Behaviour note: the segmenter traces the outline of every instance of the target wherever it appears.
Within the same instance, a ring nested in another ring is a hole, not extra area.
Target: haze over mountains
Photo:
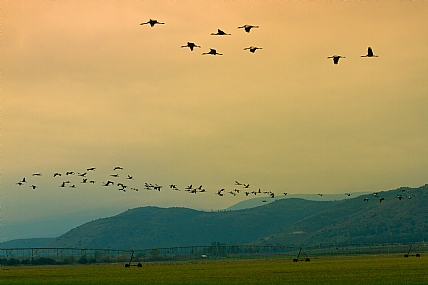
[[[53,240],[45,240],[45,247],[107,248],[118,249],[138,249],[162,247],[206,245],[215,242],[228,244],[289,245],[311,245],[323,243],[355,243],[412,242],[423,241],[428,238],[428,184],[417,188],[404,187],[394,190],[379,192],[376,196],[371,193],[343,200],[327,201],[314,201],[298,198],[278,199],[271,203],[252,201],[262,206],[238,210],[216,211],[209,212],[177,207],[173,208],[143,207],[128,210],[118,215],[91,221],[73,229]]]

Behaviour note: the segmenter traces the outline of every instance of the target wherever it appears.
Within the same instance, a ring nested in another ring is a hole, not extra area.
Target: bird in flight
[[[33,173],[32,176],[42,176],[42,174],[40,173]]]
[[[262,49],[262,48],[254,46],[249,46],[251,47],[244,48],[244,50],[248,50],[253,53],[258,49]]]
[[[87,168],[87,171],[95,171],[96,168],[94,167],[90,167],[92,168]]]
[[[123,168],[119,166],[115,166],[117,167],[114,167],[113,171],[118,170],[123,170]]]
[[[237,28],[243,28],[248,34],[252,28],[259,28],[259,26],[249,25],[245,24],[247,25],[244,25]]]
[[[367,55],[363,55],[360,57],[378,57],[378,55],[374,55],[371,47],[368,47]]]
[[[340,58],[345,58],[344,56],[336,55],[332,55],[334,56],[330,56],[327,58],[332,58],[334,63],[334,64],[338,64]]]
[[[218,29],[217,33],[211,33],[211,35],[232,35],[225,32],[220,29]]]
[[[164,23],[156,21],[158,20],[153,19],[149,19],[149,21],[141,23],[140,25],[150,24],[151,27],[154,27],[154,25],[159,24],[166,24]]]
[[[199,46],[192,42],[187,42],[187,44],[182,46],[181,47],[181,48],[188,47],[189,47],[192,52],[195,47],[201,48],[200,47],[202,46]]]
[[[224,55],[220,53],[219,53],[214,49],[210,48],[210,51],[209,52],[205,52],[201,54],[204,55],[209,54],[212,55]]]

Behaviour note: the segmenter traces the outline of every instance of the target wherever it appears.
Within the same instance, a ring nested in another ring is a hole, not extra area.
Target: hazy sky
[[[220,197],[214,194],[219,188],[234,189],[234,180],[250,184],[252,190],[296,193],[333,193],[388,190],[403,186],[417,187],[428,182],[428,2],[424,2],[236,1],[1,1],[1,215],[5,221],[121,204],[131,207],[148,205],[177,206],[211,209],[225,208],[247,197],[243,195]],[[103,187],[101,182],[109,180],[115,166],[123,166],[122,178],[129,173],[135,178],[128,183],[141,190],[123,192],[111,187]],[[90,174],[98,182],[94,185],[81,185],[81,178],[64,176],[66,171],[84,172],[87,167],[98,168]],[[204,186],[208,193],[193,194],[169,190],[169,183],[183,189],[190,184]],[[144,182],[163,185],[162,192],[143,190]],[[166,23],[152,27],[139,24],[151,18]],[[73,179],[76,189],[58,187],[65,179]],[[183,47],[189,40],[201,46],[192,52]],[[237,27],[245,24],[260,25],[249,33]],[[211,48],[217,49],[223,56],[200,55]],[[336,66],[328,57],[335,54],[345,56]],[[360,58],[371,47],[378,58]],[[233,35],[227,36],[210,36],[219,28]],[[243,49],[252,45],[264,48],[253,53]],[[30,182],[22,186],[15,185],[24,177]],[[54,172],[63,172],[63,177],[52,178]],[[41,172],[43,177],[31,177],[34,172]],[[30,183],[39,186],[35,191],[30,188]]]

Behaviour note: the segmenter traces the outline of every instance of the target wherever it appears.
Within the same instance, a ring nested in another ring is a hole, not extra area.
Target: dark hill
[[[395,190],[379,192],[376,198],[373,194],[336,202],[328,209],[307,217],[271,236],[258,240],[254,243],[261,244],[312,245],[322,243],[390,243],[399,242],[408,243],[428,240],[428,184],[418,188],[403,187]],[[402,200],[398,199],[398,195],[402,195]],[[381,197],[385,199],[380,202]],[[363,200],[368,197],[368,201]]]
[[[45,247],[61,247],[137,249],[164,247],[206,245],[216,242],[231,244],[251,243],[269,245],[311,245],[323,243],[360,242],[409,242],[426,240],[428,229],[428,184],[418,188],[403,188],[379,193],[377,198],[372,194],[339,201],[310,201],[296,198],[282,199],[259,207],[235,211],[206,212],[182,208],[169,208],[147,207],[132,209],[113,217],[96,220],[75,228],[50,243]],[[399,200],[396,195],[402,195],[403,199]],[[385,199],[382,203],[378,202],[381,197]],[[365,203],[364,198],[370,199]]]
[[[328,209],[331,202],[308,201],[301,199],[283,199],[264,206],[244,210],[234,211],[206,212],[182,208],[169,208],[145,207],[132,209],[113,217],[96,220],[78,227],[66,233],[47,245],[47,247],[79,247],[96,248],[137,249],[159,247],[202,245],[209,244],[214,241],[229,244],[238,244],[247,243],[264,236],[277,232],[284,227],[289,226],[309,215]]]

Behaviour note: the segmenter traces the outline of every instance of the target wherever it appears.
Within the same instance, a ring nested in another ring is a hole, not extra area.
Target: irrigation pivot
[[[302,252],[302,249],[304,248],[300,247],[299,250],[299,252],[296,258],[293,259],[293,262],[298,262],[299,260],[300,255]],[[310,262],[310,258],[307,256],[305,252],[302,253],[305,255],[305,257],[306,257],[304,261],[309,262]]]
[[[133,249],[132,251],[131,257],[129,261],[129,262],[125,264],[125,267],[132,267],[130,266],[142,267],[142,265],[138,258],[139,257],[134,257],[134,255],[135,251]],[[138,261],[138,264],[132,264],[130,263],[134,260],[134,261]]]
[[[421,254],[417,253],[413,255],[413,253],[411,256],[410,252],[412,247],[412,244],[411,244],[407,253],[407,254],[404,255],[405,259],[406,258],[410,256],[420,257],[420,255]]]

